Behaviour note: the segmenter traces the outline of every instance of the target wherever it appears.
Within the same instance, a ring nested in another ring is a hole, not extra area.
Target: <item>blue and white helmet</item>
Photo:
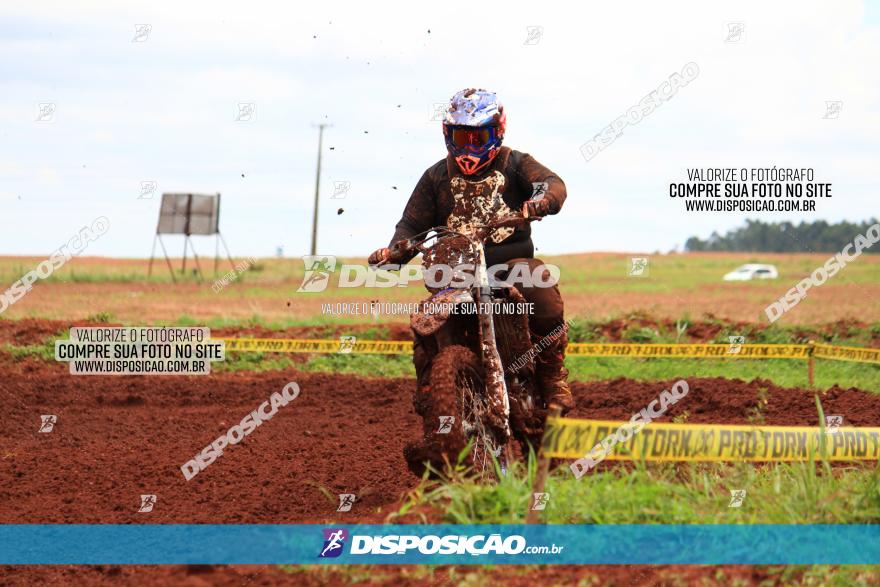
[[[506,114],[495,93],[480,89],[466,89],[457,93],[452,97],[443,122],[443,128],[447,149],[465,175],[471,175],[488,165],[498,154],[506,127]]]

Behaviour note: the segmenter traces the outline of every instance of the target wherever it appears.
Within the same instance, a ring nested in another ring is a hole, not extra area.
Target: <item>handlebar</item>
[[[434,227],[413,237],[395,242],[388,247],[388,257],[383,263],[403,260],[431,238],[424,236],[432,232],[438,233],[438,237],[460,235],[462,234],[451,230],[447,227]],[[498,228],[519,226],[541,219],[541,217],[512,214],[495,220],[484,225],[472,225],[476,228],[490,231]],[[484,238],[481,234],[480,239]]]
[[[404,239],[392,244],[389,248],[389,259],[401,258],[409,254],[416,245],[411,239]]]

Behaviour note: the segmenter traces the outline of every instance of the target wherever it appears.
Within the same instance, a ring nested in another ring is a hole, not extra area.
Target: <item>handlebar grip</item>
[[[398,261],[402,260],[411,252],[413,245],[409,239],[403,239],[392,244],[388,249],[388,261]]]

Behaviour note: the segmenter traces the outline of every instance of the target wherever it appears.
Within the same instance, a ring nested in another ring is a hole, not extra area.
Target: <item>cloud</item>
[[[667,195],[668,183],[684,178],[687,166],[809,166],[841,190],[808,218],[863,218],[871,215],[880,120],[880,35],[876,20],[861,2],[745,2],[732,7],[699,2],[647,5],[537,5],[531,2],[504,3],[504,9],[405,3],[324,2],[309,6],[263,2],[162,3],[136,2],[109,8],[103,2],[8,4],[0,12],[0,159],[5,167],[3,193],[16,194],[44,210],[37,228],[24,238],[8,231],[0,237],[0,251],[7,254],[49,252],[59,238],[101,211],[113,212],[114,232],[94,244],[95,254],[144,255],[151,241],[159,201],[137,200],[141,180],[157,180],[161,190],[223,192],[223,231],[236,254],[271,255],[282,241],[287,255],[307,250],[317,148],[315,122],[329,122],[323,159],[321,249],[327,253],[362,256],[388,240],[407,197],[422,171],[444,155],[439,124],[430,120],[434,103],[471,84],[498,90],[509,111],[508,145],[529,152],[565,179],[571,197],[562,214],[545,221],[536,233],[541,251],[666,250],[690,236],[740,225],[746,216],[737,214],[689,215]],[[577,149],[681,67],[692,60],[700,65],[700,76],[587,164]],[[34,123],[34,104],[47,99],[57,103],[57,121],[40,127]],[[333,180],[351,181],[352,192],[339,217],[331,196]],[[234,122],[237,102],[254,102],[257,120],[249,125]],[[29,203],[8,211],[13,226],[26,226],[34,217]],[[743,43],[724,43],[730,21],[745,23]],[[845,103],[839,120],[822,119],[826,99]],[[539,43],[525,45],[528,26],[544,27]],[[135,24],[150,24],[149,37],[134,43]]]

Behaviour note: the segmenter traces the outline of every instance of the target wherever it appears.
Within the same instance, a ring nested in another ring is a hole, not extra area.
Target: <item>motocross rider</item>
[[[456,229],[471,223],[484,223],[521,211],[524,216],[539,218],[559,212],[566,197],[566,187],[561,179],[529,155],[501,145],[506,127],[506,114],[495,93],[480,89],[465,89],[455,94],[451,99],[442,124],[448,155],[426,170],[417,184],[397,225],[391,244],[441,225]],[[566,413],[574,407],[564,362],[567,341],[563,303],[558,287],[530,287],[516,282],[516,287],[535,311],[529,318],[532,339],[541,350],[536,358],[536,378],[542,398],[547,405],[557,405]],[[496,229],[485,244],[486,264],[526,265],[529,276],[544,263],[535,258],[530,226],[526,223],[514,229],[509,227]],[[393,258],[388,247],[373,252],[369,258],[369,264],[406,263],[412,258]]]

